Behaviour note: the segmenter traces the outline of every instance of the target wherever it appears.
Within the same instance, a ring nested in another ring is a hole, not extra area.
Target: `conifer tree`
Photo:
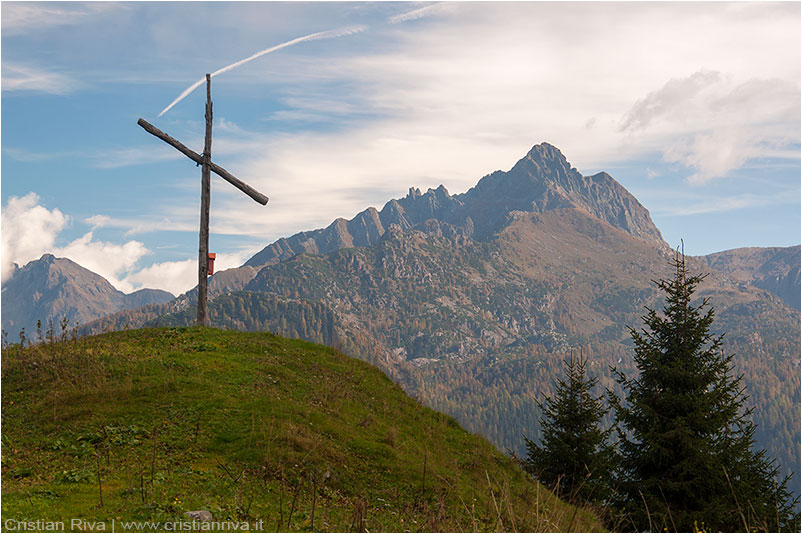
[[[546,397],[545,404],[538,403],[543,413],[541,420],[542,437],[540,446],[525,436],[528,455],[524,462],[525,469],[550,488],[555,488],[560,497],[575,503],[603,501],[609,497],[610,470],[613,462],[614,449],[607,441],[612,430],[603,431],[600,425],[606,409],[601,398],[594,398],[590,391],[597,381],[596,377],[588,378],[586,372],[587,361],[581,352],[578,361],[572,352],[569,358],[564,361],[565,379],[558,379],[554,397]]]
[[[666,298],[662,314],[648,308],[640,331],[630,329],[639,376],[631,379],[614,370],[626,397],[625,403],[610,395],[619,427],[621,463],[621,511],[636,529],[683,531],[711,530],[716,531],[799,530],[799,515],[786,487],[787,480],[777,481],[779,467],[761,451],[753,451],[755,429],[740,376],[733,375],[732,355],[725,355],[722,349],[722,337],[710,333],[715,313],[706,298],[694,305],[692,299],[696,288],[705,276],[688,276],[684,254],[677,253],[672,264],[675,270],[674,278],[655,282]]]

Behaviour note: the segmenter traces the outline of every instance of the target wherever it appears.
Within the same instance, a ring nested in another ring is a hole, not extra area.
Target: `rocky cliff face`
[[[587,177],[581,175],[555,146],[543,143],[535,146],[507,172],[497,171],[481,179],[476,186],[465,193],[452,196],[443,185],[423,192],[411,187],[406,198],[389,200],[380,212],[372,207],[360,213],[350,220],[338,219],[326,228],[297,234],[273,243],[248,260],[245,265],[256,267],[274,263],[302,253],[326,253],[343,248],[372,246],[378,242],[392,223],[404,230],[412,228],[424,230],[429,227],[452,234],[463,234],[485,242],[510,223],[511,213],[516,211],[540,213],[565,208],[579,208],[621,230],[652,243],[663,244],[662,236],[652,221],[648,211],[623,187],[605,172]]]
[[[29,338],[34,337],[37,321],[41,321],[45,333],[51,320],[56,328],[62,319],[67,319],[70,325],[83,324],[108,314],[125,309],[132,309],[155,303],[163,303],[173,299],[173,295],[165,291],[145,289],[129,294],[118,291],[104,278],[65,258],[57,258],[50,254],[45,254],[38,260],[33,261],[18,270],[2,285],[2,329],[10,335],[10,341],[16,341],[20,331],[24,328]]]
[[[406,198],[390,200],[380,212],[371,207],[358,214],[351,220],[337,219],[326,228],[299,233],[285,239],[283,238],[271,244],[247,261],[245,265],[255,267],[271,264],[303,253],[322,254],[344,248],[373,246],[379,241],[391,225],[396,225],[403,230],[422,227],[428,220],[446,220],[451,212],[462,204],[450,195],[443,185],[435,189],[429,189],[425,194],[416,188],[411,188]]]

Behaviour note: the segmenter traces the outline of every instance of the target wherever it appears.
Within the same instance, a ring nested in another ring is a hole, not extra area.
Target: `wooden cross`
[[[209,218],[210,198],[210,171],[215,173],[239,189],[258,203],[266,205],[269,199],[211,161],[212,111],[210,74],[206,74],[207,97],[205,115],[206,124],[204,150],[202,155],[196,153],[178,141],[141,118],[136,122],[148,132],[172,146],[202,167],[199,255],[197,317],[197,323],[202,326],[207,325],[207,289],[208,267]]]

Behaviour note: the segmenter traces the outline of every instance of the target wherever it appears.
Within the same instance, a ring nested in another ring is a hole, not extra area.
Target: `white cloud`
[[[104,228],[123,230],[125,236],[129,236],[160,231],[167,229],[171,231],[188,232],[198,232],[198,210],[186,207],[170,208],[170,217],[160,216],[145,216],[138,218],[120,218],[103,215],[95,215],[82,220],[87,224],[93,229]],[[164,212],[166,208],[158,208],[158,211]]]
[[[57,236],[67,225],[69,218],[57,209],[51,211],[39,204],[39,196],[32,192],[22,197],[11,197],[2,212],[2,280],[5,281],[13,272],[13,264],[23,265],[28,262],[39,258],[43,254],[52,250]]]
[[[8,35],[24,34],[33,31],[40,31],[45,28],[79,23],[88,17],[113,9],[119,9],[125,7],[104,2],[46,4],[35,2],[3,2],[2,7],[2,32]]]
[[[110,217],[103,215],[95,215],[85,219],[84,222],[91,225],[93,229],[100,228],[106,226],[108,226],[111,221]]]
[[[198,262],[197,258],[180,261],[174,261],[157,263],[136,272],[127,277],[125,281],[133,286],[160,289],[165,290],[175,295],[179,295],[195,287],[198,281]],[[218,253],[215,262],[215,272],[242,266],[247,259],[257,252],[261,248],[255,248],[232,253]]]
[[[30,261],[38,259],[45,253],[50,253],[58,257],[65,257],[105,278],[120,291],[129,292],[136,288],[125,278],[143,257],[150,253],[143,243],[136,241],[129,241],[123,244],[118,244],[94,240],[93,230],[63,246],[56,246],[57,237],[68,225],[70,218],[57,209],[49,210],[40,204],[40,197],[33,192],[21,197],[11,197],[2,211],[2,278],[4,282],[13,272],[13,263],[22,266]],[[108,221],[107,217],[96,215],[85,220],[97,228]]]
[[[620,130],[635,135],[663,139],[663,156],[666,161],[682,164],[693,171],[687,180],[693,184],[701,184],[718,177],[723,177],[755,158],[783,156],[798,160],[799,152],[782,150],[799,143],[800,91],[798,83],[779,79],[749,79],[738,84],[729,76],[711,70],[701,70],[687,77],[671,79],[660,89],[652,92],[635,104],[624,117]]]
[[[767,187],[765,191],[758,193],[749,192],[734,194],[720,194],[700,193],[700,189],[687,189],[657,190],[652,193],[665,199],[665,203],[652,211],[653,215],[673,217],[682,217],[692,215],[700,215],[714,213],[720,213],[771,206],[798,205],[800,192],[798,188],[771,190]]]
[[[251,247],[240,250],[236,252],[226,253],[218,253],[215,262],[215,271],[217,272],[242,266],[248,259],[261,250],[264,246],[259,246],[257,247]]]
[[[181,261],[173,261],[156,263],[140,270],[128,276],[126,281],[134,286],[166,290],[174,295],[178,295],[192,288],[197,284],[198,268],[198,259],[188,259]]]
[[[412,10],[389,17],[387,20],[390,24],[397,24],[430,16],[448,7],[448,2],[440,2]]]
[[[80,82],[64,74],[43,70],[37,67],[4,61],[2,67],[2,91],[24,91],[41,92],[53,94],[68,94],[81,86]]]
[[[63,153],[47,152],[37,152],[26,149],[15,147],[3,146],[2,151],[5,156],[18,161],[27,162],[34,162],[43,161],[57,157],[62,157],[67,154]]]
[[[97,153],[92,156],[92,164],[95,168],[104,169],[112,169],[136,165],[141,165],[185,158],[185,156],[162,142],[158,141],[162,145],[153,145],[145,147],[134,147],[118,149],[112,149]]]
[[[750,159],[759,156],[761,147],[757,144],[759,140],[749,135],[749,132],[741,128],[720,129],[694,135],[690,138],[674,141],[663,152],[664,159],[669,162],[681,164],[696,171],[688,177],[688,181],[693,184],[702,184],[713,178],[725,176],[729,172],[740,167]]]
[[[58,257],[65,257],[94,272],[104,277],[116,288],[126,293],[132,292],[135,288],[124,276],[131,271],[142,257],[150,253],[143,243],[136,241],[129,241],[121,245],[113,243],[94,240],[93,232],[91,231],[63,247],[55,248],[52,253]]]
[[[646,128],[655,119],[671,119],[685,121],[697,115],[700,110],[699,94],[722,82],[722,77],[720,72],[703,69],[688,77],[671,79],[661,88],[648,94],[645,98],[639,100],[627,113],[619,130],[636,130]]]

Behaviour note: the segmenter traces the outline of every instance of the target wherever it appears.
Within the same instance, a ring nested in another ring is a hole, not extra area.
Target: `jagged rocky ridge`
[[[352,220],[337,219],[326,228],[299,233],[271,244],[246,262],[246,266],[257,267],[283,260],[301,253],[320,254],[343,248],[372,246],[378,242],[392,224],[403,229],[434,229],[450,235],[464,235],[485,242],[507,224],[510,213],[514,211],[541,213],[546,211],[573,207],[582,209],[614,227],[654,243],[663,244],[662,237],[646,209],[623,187],[605,172],[583,177],[566,159],[559,149],[545,142],[535,146],[507,172],[497,171],[482,178],[475,186],[465,193],[452,196],[443,185],[423,193],[417,188],[411,188],[406,198],[389,200],[380,212],[372,207],[358,214]]]

